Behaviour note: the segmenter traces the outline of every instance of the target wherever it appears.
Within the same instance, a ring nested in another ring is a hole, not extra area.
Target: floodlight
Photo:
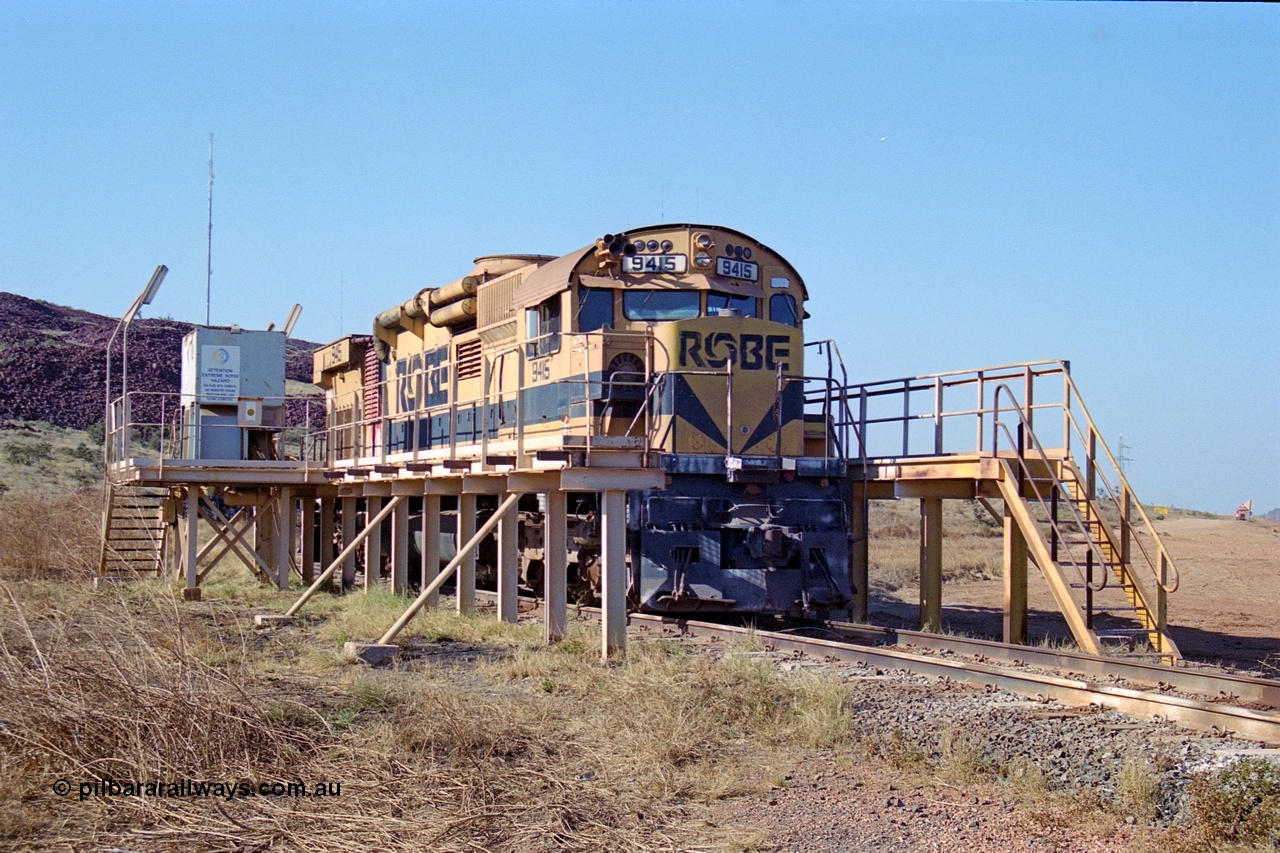
[[[168,272],[168,267],[163,264],[159,264],[156,268],[141,297],[141,304],[144,305],[150,304],[158,291]]]
[[[302,311],[302,304],[295,304],[292,309],[286,322],[283,329],[286,339],[290,336],[299,318]]]

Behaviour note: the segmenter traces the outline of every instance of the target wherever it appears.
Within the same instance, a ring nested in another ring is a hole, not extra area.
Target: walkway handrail
[[[1052,504],[1052,496],[1043,494],[1037,481],[1043,478],[1034,477],[1027,462],[1028,442],[1045,471],[1053,471],[1053,464],[1028,422],[1011,389],[1003,383],[995,388],[992,454],[999,459],[1000,436],[1003,432],[1010,444],[1019,466],[1020,486],[1030,481],[1037,502],[1045,512],[1049,524],[1059,541],[1064,537]],[[1066,504],[1074,519],[1076,528],[1084,537],[1090,552],[1101,570],[1102,581],[1096,585],[1089,575],[1087,561],[1084,572],[1069,548],[1066,553],[1068,561],[1075,570],[1079,579],[1093,591],[1101,591],[1107,587],[1109,579],[1108,565],[1095,537],[1091,536],[1086,522],[1073,501],[1068,500]],[[1008,410],[1017,414],[1017,439],[1010,433],[1009,427],[1000,417],[1006,410],[1000,406],[1001,395],[1008,397],[1010,404]],[[1062,565],[1060,550],[1054,557]],[[1056,482],[1051,488],[1058,488],[1060,481],[1055,475]]]
[[[104,423],[104,468],[108,482],[119,482],[112,467],[131,457],[135,431],[153,434],[147,439],[155,442],[155,448],[147,447],[149,458],[155,458],[159,464],[188,458],[187,440],[195,426],[184,421],[182,415],[201,399],[180,392],[130,391],[125,395],[111,401],[107,409],[108,421]],[[280,435],[281,461],[296,461],[306,469],[325,460],[314,456],[317,435],[325,431],[311,428],[314,407],[320,423],[324,421],[325,399],[318,395],[262,398],[265,405],[285,407],[300,405],[306,408],[304,423],[295,426],[263,427]],[[223,430],[244,429],[238,423],[204,424],[201,429]],[[135,411],[149,407],[156,412],[155,419],[135,420]],[[297,459],[285,458],[296,448]],[[231,405],[220,399],[216,405]]]
[[[1088,435],[1083,433],[1070,405],[1066,406],[1066,414],[1077,435],[1085,442],[1090,466],[1096,471],[1093,461],[1096,456],[1096,448],[1100,447],[1107,460],[1119,478],[1122,493],[1131,497],[1135,494],[1121,467],[1098,430],[1071,376],[1067,372],[1065,379],[1067,391],[1083,416]],[[1158,546],[1158,558],[1154,560],[1140,537],[1133,537],[1144,557],[1152,574],[1163,589],[1170,594],[1180,587],[1180,574],[1140,501],[1134,500],[1145,531]],[[1125,508],[1104,475],[1103,481],[1112,502],[1121,513],[1122,523],[1129,523],[1125,517]],[[1170,584],[1168,574],[1172,570],[1172,583]]]
[[[1045,435],[1043,414],[1061,409],[1061,447],[1075,461],[1074,441],[1079,443],[1084,462],[1081,467],[1091,499],[1103,494],[1120,513],[1123,524],[1143,535],[1128,537],[1160,587],[1169,593],[1178,590],[1179,572],[1123,471],[1098,430],[1072,378],[1068,361],[1038,361],[962,371],[955,371],[848,386],[842,390],[845,401],[859,400],[858,431],[868,442],[890,440],[893,452],[869,452],[868,460],[944,454],[944,424],[959,419],[972,419],[976,426],[976,440],[961,445],[978,454],[992,442],[986,430],[992,428],[995,408],[992,390],[1004,385],[1004,394],[1016,404],[1028,426],[1034,422],[1039,435]],[[926,453],[913,446],[912,424],[931,422],[934,429]],[[868,412],[868,400],[903,398],[900,411],[885,413],[882,407],[873,418]],[[964,404],[949,410],[944,404],[944,396],[965,388],[976,389],[975,395],[964,394]],[[1037,383],[1051,378],[1062,383],[1049,396],[1037,396]],[[900,434],[870,436],[871,429],[887,424],[900,424]],[[1136,517],[1131,519],[1125,502],[1137,504]],[[806,403],[815,404],[818,398],[807,395]],[[1100,470],[1109,464],[1114,476]],[[927,405],[913,408],[912,403],[927,401]],[[948,430],[946,437],[955,443],[954,433]],[[1148,537],[1156,543],[1154,549],[1144,538]],[[882,451],[880,446],[871,446],[871,451]]]

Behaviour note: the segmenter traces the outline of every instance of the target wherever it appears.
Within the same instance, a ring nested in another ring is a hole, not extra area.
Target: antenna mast
[[[211,309],[212,245],[212,219],[214,172],[213,150],[214,136],[212,131],[209,136],[209,163],[208,186],[208,221],[207,244],[207,269],[206,292],[206,326],[211,325]]]

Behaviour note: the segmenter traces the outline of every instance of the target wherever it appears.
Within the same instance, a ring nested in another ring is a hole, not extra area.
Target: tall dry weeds
[[[0,579],[25,579],[45,577],[87,577],[96,570],[100,544],[99,531],[102,507],[102,495],[94,489],[84,489],[70,494],[54,495],[28,491],[13,491],[0,496]]]
[[[259,665],[266,659],[293,652],[217,609],[183,606],[156,583],[93,596],[83,593],[32,608],[23,583],[0,587],[0,773],[0,846],[149,850],[224,849],[538,850],[669,849],[676,846],[665,825],[671,809],[634,790],[615,791],[577,770],[592,763],[564,731],[564,721],[526,701],[481,698],[435,677],[359,678],[344,684],[301,673],[286,679]],[[233,797],[80,794],[81,786],[107,782],[180,783],[185,780],[219,782],[247,788]],[[251,796],[259,783],[340,784],[340,795],[323,797]]]

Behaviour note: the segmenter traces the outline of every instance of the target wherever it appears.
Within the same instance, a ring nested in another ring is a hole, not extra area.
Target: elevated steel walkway
[[[921,625],[937,630],[941,623],[942,499],[979,500],[1004,527],[1005,641],[1025,642],[1027,605],[1026,568],[1029,559],[1040,570],[1080,649],[1090,653],[1147,653],[1174,662],[1181,656],[1167,629],[1167,596],[1178,588],[1177,567],[1091,417],[1070,374],[1069,362],[1047,361],[819,389],[806,396],[809,409],[823,412],[855,482],[855,530],[854,583],[865,591],[869,563],[867,521],[870,500],[915,497],[922,501]],[[855,616],[866,617],[865,592]]]
[[[778,376],[779,396],[787,382],[805,383],[805,459],[776,460],[778,472],[802,463],[846,473],[851,483],[853,554],[849,571],[858,595],[851,616],[866,621],[869,583],[869,505],[875,499],[921,500],[921,625],[936,630],[941,624],[943,545],[942,500],[979,501],[1003,526],[1004,640],[1027,640],[1027,563],[1041,572],[1079,647],[1088,653],[1143,652],[1176,661],[1180,654],[1168,632],[1167,596],[1179,586],[1176,566],[1085,407],[1066,361],[1045,361],[858,384],[849,383],[834,343],[816,341],[807,360],[814,377]],[[407,496],[423,502],[423,515],[438,514],[440,495],[459,497],[461,536],[475,538],[475,496],[596,491],[609,495],[612,563],[625,561],[622,498],[627,490],[663,488],[659,453],[647,427],[621,435],[557,433],[534,442],[512,426],[473,445],[396,451],[387,424],[371,423],[369,432],[380,440],[360,453],[341,452],[352,424],[282,432],[272,460],[204,460],[185,458],[191,440],[175,417],[144,424],[130,418],[131,394],[110,408],[101,579],[176,569],[194,599],[203,576],[223,555],[236,555],[261,577],[284,588],[292,571],[314,584],[317,564],[336,572],[337,542],[366,541],[368,565],[379,565],[383,519],[392,525],[391,577],[397,592],[405,592]],[[514,583],[510,566],[500,569],[504,615],[514,614]],[[195,523],[202,517],[212,526],[215,539],[198,548]],[[500,559],[510,563],[514,526],[504,521]],[[718,468],[730,476],[750,459],[729,455]],[[459,568],[459,578],[474,583],[474,551]],[[354,577],[354,553],[343,554],[341,579]],[[616,612],[606,644],[621,643]],[[140,549],[136,559],[120,558],[131,548]],[[207,492],[223,486],[217,503]],[[643,408],[633,426],[649,418]]]

